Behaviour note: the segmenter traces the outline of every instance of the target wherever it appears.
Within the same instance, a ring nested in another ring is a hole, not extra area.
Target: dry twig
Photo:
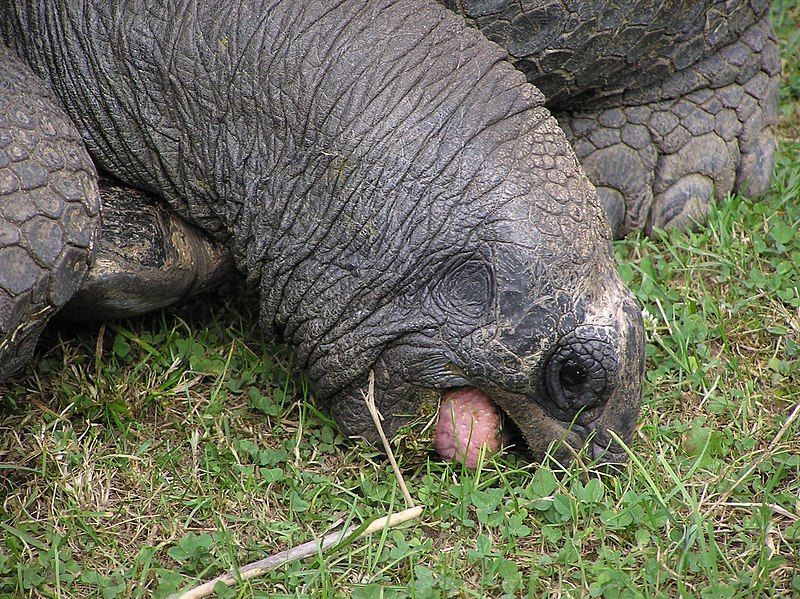
[[[215,585],[220,582],[230,585],[260,576],[285,564],[319,554],[336,545],[349,541],[352,535],[357,534],[357,538],[365,537],[385,528],[396,526],[420,516],[423,510],[422,506],[415,506],[395,459],[390,445],[382,428],[380,415],[375,405],[374,390],[374,372],[370,372],[368,392],[363,396],[382,441],[408,507],[403,511],[376,519],[365,528],[361,525],[353,525],[344,530],[334,532],[322,537],[274,554],[263,559],[249,564],[236,571],[222,575],[198,586],[174,595],[171,599],[198,599],[213,594]]]
[[[415,504],[408,490],[403,477],[397,464],[390,445],[381,425],[382,415],[378,412],[375,401],[375,382],[374,371],[370,371],[368,391],[364,396],[367,406],[385,449],[389,460],[408,508],[413,508]]]
[[[352,525],[345,530],[331,533],[320,539],[316,539],[249,564],[238,570],[238,573],[227,573],[201,585],[173,596],[173,599],[197,599],[211,595],[214,591],[215,585],[220,582],[230,585],[260,576],[282,565],[321,553],[342,541],[346,540],[359,529],[361,525]],[[423,508],[419,506],[376,519],[360,534],[359,538],[369,535],[386,527],[396,526],[405,522],[419,517],[422,512]]]

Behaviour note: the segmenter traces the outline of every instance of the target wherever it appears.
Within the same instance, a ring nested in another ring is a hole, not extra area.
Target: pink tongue
[[[439,455],[448,460],[464,462],[470,469],[477,466],[480,450],[485,445],[487,457],[499,451],[502,445],[501,424],[500,416],[493,402],[477,389],[468,387],[459,389],[444,395],[442,399],[435,436],[435,448]]]

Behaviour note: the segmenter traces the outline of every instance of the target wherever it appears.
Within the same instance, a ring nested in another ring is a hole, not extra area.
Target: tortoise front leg
[[[85,277],[92,260],[100,225],[99,198],[95,170],[78,132],[41,81],[4,46],[0,45],[0,380],[16,372],[30,359],[38,337],[50,317],[70,299]]]
[[[654,86],[595,101],[556,115],[589,177],[597,187],[616,237],[621,237],[633,230],[687,226],[703,220],[715,201],[722,201],[732,190],[755,196],[767,191],[774,164],[776,141],[771,127],[775,119],[780,64],[775,39],[769,21],[766,17],[746,30],[741,38],[710,57]]]

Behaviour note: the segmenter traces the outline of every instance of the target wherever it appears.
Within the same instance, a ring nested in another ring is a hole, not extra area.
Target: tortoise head
[[[449,318],[443,338],[448,340],[452,370],[461,376],[460,384],[480,392],[515,424],[530,452],[540,459],[554,442],[556,458],[567,461],[585,445],[588,458],[606,462],[625,461],[625,454],[610,433],[628,442],[635,428],[641,398],[644,358],[644,335],[640,309],[615,268],[609,230],[591,185],[579,173],[558,186],[543,186],[504,203],[484,232],[484,248],[449,273],[444,294],[461,307],[462,318]],[[461,446],[483,441],[477,427],[461,440]]]
[[[402,422],[402,415],[414,415],[425,397],[446,395],[449,409],[440,415],[439,434],[462,438],[436,440],[437,447],[452,446],[445,456],[473,453],[476,444],[491,443],[496,422],[506,419],[520,432],[527,449],[538,459],[555,443],[554,456],[567,462],[585,446],[589,457],[604,462],[624,461],[625,455],[611,433],[628,442],[636,425],[642,390],[644,343],[642,315],[631,292],[625,287],[615,267],[610,233],[594,190],[567,151],[553,165],[560,179],[556,185],[499,185],[485,201],[482,222],[469,230],[473,240],[439,263],[437,275],[405,304],[404,318],[425,323],[420,329],[388,343],[374,364],[385,427],[391,432]],[[366,431],[372,424],[363,420],[363,405],[334,401],[334,414],[341,423],[361,421],[360,434],[372,435]],[[460,411],[497,413],[486,432],[474,421],[459,429]],[[475,408],[476,397],[485,407]]]

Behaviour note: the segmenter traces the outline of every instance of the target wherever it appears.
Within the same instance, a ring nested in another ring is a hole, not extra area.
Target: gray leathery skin
[[[29,360],[38,337],[48,320],[71,297],[83,280],[91,262],[99,229],[99,198],[94,167],[84,148],[78,133],[53,96],[31,72],[0,44],[0,380],[13,374]]]
[[[610,233],[595,195],[557,123],[542,106],[544,97],[504,59],[506,53],[441,6],[421,1],[242,2],[239,9],[202,2],[18,2],[3,6],[4,37],[57,92],[99,166],[125,182],[159,194],[184,216],[230,245],[238,265],[260,290],[264,329],[291,343],[317,390],[346,432],[375,437],[361,397],[370,369],[375,370],[385,427],[391,435],[432,389],[473,384],[490,394],[517,424],[534,453],[541,454],[550,442],[564,440],[577,449],[592,432],[600,452],[610,445],[609,428],[630,439],[641,394],[644,343],[640,311],[614,269]],[[558,404],[548,394],[545,375],[568,388]],[[596,381],[600,362],[613,369]]]

